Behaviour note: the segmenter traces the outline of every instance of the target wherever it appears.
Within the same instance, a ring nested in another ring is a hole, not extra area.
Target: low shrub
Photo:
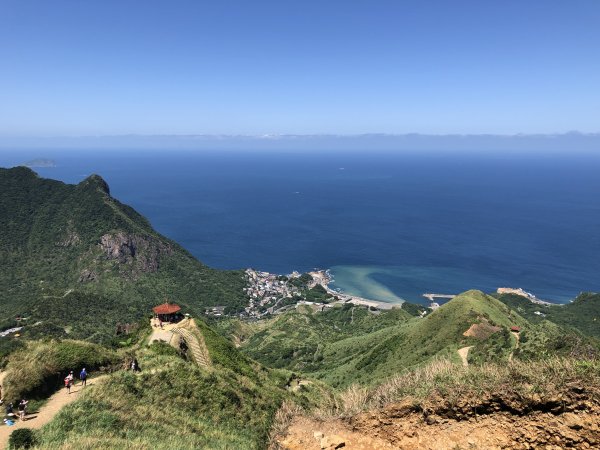
[[[9,441],[9,449],[25,449],[33,447],[37,444],[37,437],[35,433],[32,429],[28,428],[22,428],[13,431],[10,436]]]
[[[175,348],[165,342],[161,341],[155,341],[148,347],[152,352],[158,355],[169,356],[180,356],[180,352]]]

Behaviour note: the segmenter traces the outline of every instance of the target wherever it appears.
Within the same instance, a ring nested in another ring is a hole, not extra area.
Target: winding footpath
[[[462,361],[463,366],[468,367],[468,354],[469,350],[474,346],[466,346],[468,347],[464,347],[458,350],[458,353]]]
[[[15,418],[15,425],[9,426],[4,424],[0,425],[0,449],[4,449],[7,447],[10,435],[15,429],[25,428],[38,429],[50,422],[62,408],[76,400],[81,394],[81,393],[102,380],[108,375],[102,375],[88,380],[87,387],[83,388],[80,384],[73,386],[71,390],[71,394],[68,394],[65,388],[62,388],[50,397],[46,403],[36,413],[29,413],[22,422]],[[5,371],[0,374],[0,385],[5,376]],[[17,410],[15,405],[15,411]]]
[[[510,363],[513,359],[514,350],[518,349],[519,348],[520,340],[520,333],[518,332],[513,331],[510,333],[512,333],[516,340],[514,349],[512,350],[509,356],[509,361]]]

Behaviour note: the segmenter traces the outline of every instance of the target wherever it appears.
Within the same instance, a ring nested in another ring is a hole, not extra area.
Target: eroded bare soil
[[[475,399],[465,399],[457,404],[450,405],[442,398],[433,398],[418,406],[409,399],[388,406],[380,410],[363,413],[352,417],[323,420],[306,417],[296,417],[279,443],[282,448],[292,450],[307,449],[409,449],[525,449],[600,448],[600,407],[596,392],[588,392],[583,386],[571,386],[561,394],[551,398],[500,398],[490,397]]]

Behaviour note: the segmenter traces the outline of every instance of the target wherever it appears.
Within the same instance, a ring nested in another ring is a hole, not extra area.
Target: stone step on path
[[[188,330],[183,328],[174,328],[172,331],[182,337],[185,341],[196,363],[201,367],[208,368],[212,366],[208,350],[200,333],[200,337],[196,336]]]

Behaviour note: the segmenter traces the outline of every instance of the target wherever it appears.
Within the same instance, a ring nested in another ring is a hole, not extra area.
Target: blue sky
[[[585,132],[600,132],[600,0],[504,1],[398,1],[197,1],[47,1],[1,0],[0,5],[0,136],[139,134],[283,134],[327,133],[340,134],[379,133],[550,133],[577,130]]]

